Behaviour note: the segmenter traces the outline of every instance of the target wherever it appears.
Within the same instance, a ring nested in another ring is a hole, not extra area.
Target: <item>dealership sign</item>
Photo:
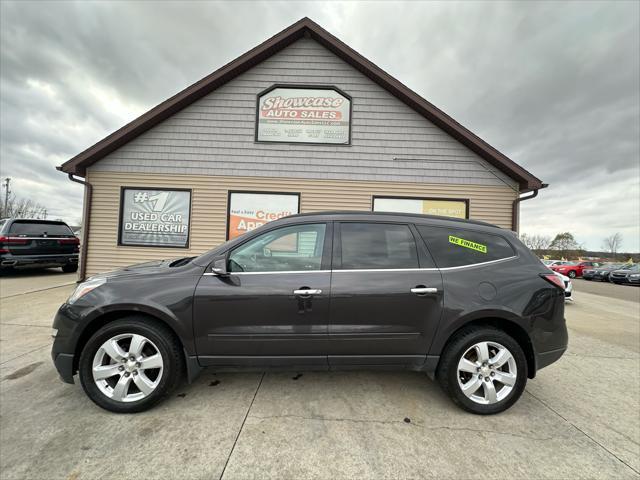
[[[233,239],[268,222],[291,215],[299,213],[299,193],[284,193],[232,192],[229,194],[228,215],[227,221],[228,229],[227,239]]]
[[[468,201],[464,199],[448,199],[426,198],[405,198],[383,197],[375,197],[373,204],[373,211],[386,212],[409,213],[416,213],[460,218],[468,218]]]
[[[121,208],[119,228],[119,244],[124,245],[176,247],[188,247],[191,197],[191,190],[174,190],[135,188],[123,187],[121,195]]]
[[[310,143],[332,144],[348,144],[350,140],[351,100],[343,94],[333,88],[305,88],[275,87],[265,92],[258,97],[256,140],[262,142]]]

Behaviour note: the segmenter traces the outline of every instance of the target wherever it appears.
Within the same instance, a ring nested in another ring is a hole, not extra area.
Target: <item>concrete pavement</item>
[[[186,478],[193,479],[298,478],[514,478],[639,478],[640,461],[640,304],[582,292],[576,281],[575,303],[566,306],[571,339],[569,351],[559,362],[539,372],[519,402],[507,412],[487,418],[459,411],[425,375],[407,372],[368,372],[217,374],[205,371],[193,385],[184,385],[174,396],[147,413],[118,416],[101,410],[87,399],[79,385],[64,385],[57,378],[49,357],[51,318],[74,286],[68,285],[1,299],[0,313],[0,479]]]
[[[639,302],[640,302],[640,288],[632,285],[618,285],[608,282],[599,282],[580,278],[573,280],[574,285],[579,291],[609,298]]]
[[[76,282],[78,275],[77,273],[62,273],[60,269],[33,270],[19,270],[0,277],[0,298],[8,297],[55,287],[65,285],[70,285]]]

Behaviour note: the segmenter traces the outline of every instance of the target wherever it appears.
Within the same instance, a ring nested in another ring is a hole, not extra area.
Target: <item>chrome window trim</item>
[[[441,268],[438,270],[444,271],[448,271],[461,269],[465,269],[473,267],[488,265],[513,260],[519,257],[515,255],[513,256],[504,258],[485,262],[471,264],[461,265],[463,266],[447,267]]]
[[[346,273],[369,272],[384,272],[429,271],[451,271],[465,269],[493,264],[512,260],[518,258],[518,256],[513,256],[500,259],[478,263],[452,267],[437,268],[433,267],[429,268],[411,268],[389,269],[351,269],[321,270],[284,271],[247,272],[227,272],[231,275],[247,275],[270,274],[282,274],[327,273]],[[212,272],[205,272],[202,276],[218,276]]]
[[[381,269],[341,269],[333,270],[333,273],[346,273],[367,272],[394,272],[417,271],[437,271],[438,269],[434,267],[428,268],[415,268]]]
[[[269,274],[290,274],[313,273],[330,273],[332,270],[303,270],[301,271],[276,271],[254,272],[228,272],[229,275],[248,275]],[[202,276],[219,276],[212,272],[205,272]]]

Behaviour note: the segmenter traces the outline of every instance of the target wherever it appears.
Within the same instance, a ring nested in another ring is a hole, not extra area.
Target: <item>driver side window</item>
[[[232,251],[229,258],[228,271],[233,272],[267,272],[290,271],[304,271],[321,270],[326,224],[305,224],[285,227],[262,234]]]

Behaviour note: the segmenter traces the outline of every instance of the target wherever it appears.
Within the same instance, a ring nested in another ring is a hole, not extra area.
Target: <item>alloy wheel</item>
[[[507,348],[496,342],[487,341],[477,343],[467,349],[458,362],[457,372],[458,384],[463,394],[476,403],[484,405],[495,404],[505,399],[513,390],[517,380],[517,368],[515,358]]]
[[[110,399],[121,402],[132,402],[140,400],[150,395],[160,383],[163,372],[163,359],[157,346],[150,340],[142,335],[130,333],[117,335],[104,342],[97,351],[93,358],[92,371],[94,381],[99,390]]]

